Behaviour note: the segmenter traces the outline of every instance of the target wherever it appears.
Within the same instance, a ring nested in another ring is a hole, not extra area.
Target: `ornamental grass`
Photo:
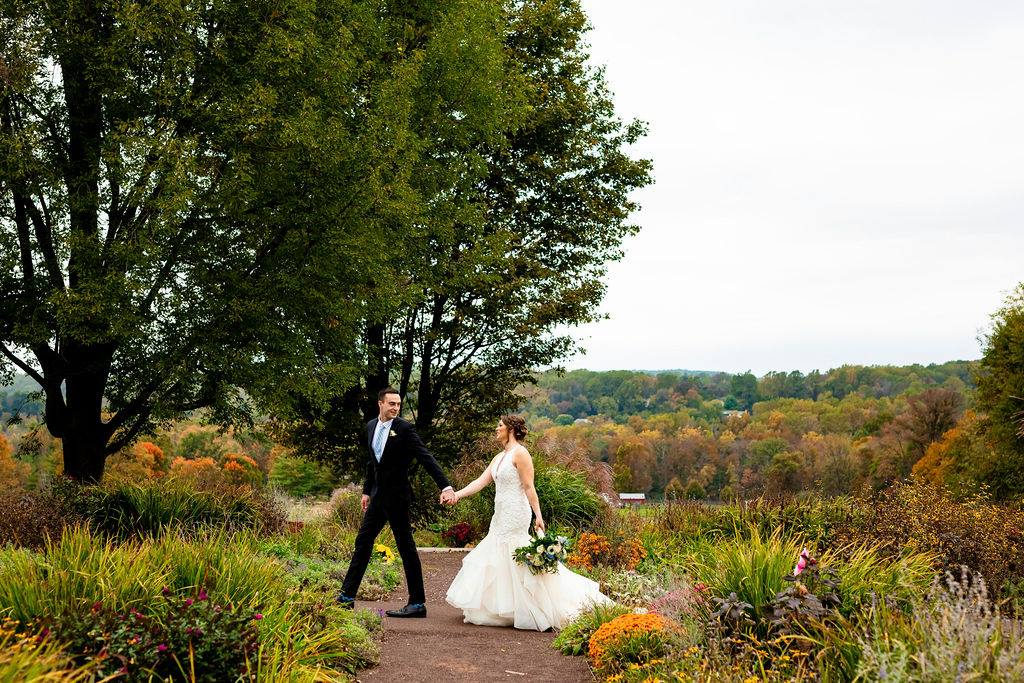
[[[53,639],[34,633],[27,633],[19,629],[18,623],[10,619],[4,619],[0,624],[0,683],[21,683],[27,681],[46,681],[50,683],[76,683],[94,680],[95,666],[91,664],[76,667],[70,658]]]
[[[94,604],[116,614],[131,614],[133,609],[147,618],[157,616],[170,595],[188,597],[202,590],[217,605],[229,605],[237,612],[259,616],[255,649],[245,653],[248,670],[256,673],[256,680],[328,680],[337,672],[352,673],[375,662],[379,653],[355,615],[334,605],[331,597],[308,581],[308,576],[293,574],[289,564],[261,551],[266,541],[251,533],[210,532],[205,534],[165,532],[160,538],[120,542],[80,527],[68,529],[59,540],[49,542],[40,553],[10,547],[0,548],[0,612],[7,613],[25,629],[52,619],[54,640],[61,642],[60,624],[87,621]],[[296,542],[309,546],[317,539],[306,536]],[[295,562],[304,572],[313,562]],[[317,678],[312,672],[322,670],[329,672]],[[194,665],[200,671],[205,664],[198,660]]]

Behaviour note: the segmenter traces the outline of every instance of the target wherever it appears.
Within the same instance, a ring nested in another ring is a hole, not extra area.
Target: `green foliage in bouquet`
[[[568,555],[569,539],[562,535],[550,536],[540,535],[532,536],[528,544],[518,548],[513,553],[513,558],[518,562],[528,567],[533,574],[546,573],[555,573],[560,562],[564,562]]]

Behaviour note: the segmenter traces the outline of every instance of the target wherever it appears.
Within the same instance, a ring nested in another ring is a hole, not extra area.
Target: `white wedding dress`
[[[463,560],[463,565],[447,591],[446,601],[464,612],[464,622],[482,625],[505,626],[542,631],[552,627],[560,628],[590,605],[612,603],[600,591],[597,583],[572,571],[559,563],[557,573],[534,573],[513,559],[513,551],[529,542],[531,508],[520,481],[517,469],[508,457],[503,457],[492,472],[495,483],[495,506],[488,533]]]

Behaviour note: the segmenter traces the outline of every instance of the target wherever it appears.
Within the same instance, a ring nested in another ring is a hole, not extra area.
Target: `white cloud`
[[[583,0],[595,29],[591,35],[595,63],[603,63],[621,115],[649,120],[651,132],[635,151],[654,160],[656,185],[639,193],[641,234],[627,242],[625,261],[612,265],[605,305],[611,319],[578,331],[589,353],[568,363],[572,367],[614,368],[807,369],[854,363],[908,363],[979,357],[977,334],[1008,289],[1024,278],[1024,85],[1024,6],[1018,3],[894,2],[632,2]]]

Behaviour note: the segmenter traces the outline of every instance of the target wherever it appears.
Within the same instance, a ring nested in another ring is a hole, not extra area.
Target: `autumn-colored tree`
[[[664,494],[666,500],[675,501],[682,499],[685,495],[685,490],[682,483],[678,477],[673,477],[665,487]]]
[[[909,396],[906,410],[896,418],[894,427],[902,432],[908,442],[911,454],[918,458],[922,456],[929,445],[939,440],[944,433],[955,426],[963,410],[964,404],[963,396],[958,392],[947,389],[938,388],[927,390],[918,394]]]
[[[636,438],[619,446],[614,455],[613,468],[616,473],[623,472],[619,481],[625,478],[624,472],[628,470],[629,474],[628,481],[624,481],[629,491],[638,492],[649,492],[653,483],[654,463],[654,456],[644,439]],[[625,490],[618,487],[619,491]],[[620,466],[625,469],[620,470]]]
[[[912,472],[914,476],[934,484],[948,487],[955,491],[974,490],[981,483],[986,481],[992,471],[998,468],[999,454],[988,432],[988,419],[968,409],[955,426],[943,434],[939,440],[929,445],[923,457],[914,464]]]
[[[704,488],[700,482],[695,479],[691,479],[687,484],[684,495],[689,500],[702,500],[706,498],[706,493]]]
[[[802,472],[804,464],[803,459],[799,453],[790,451],[775,454],[765,471],[766,481],[766,494],[771,495],[787,495],[798,492],[802,488],[803,482]]]
[[[10,443],[4,435],[0,433],[0,490],[5,490],[24,487],[28,481],[32,468],[27,463],[19,462],[13,459],[13,449]]]

